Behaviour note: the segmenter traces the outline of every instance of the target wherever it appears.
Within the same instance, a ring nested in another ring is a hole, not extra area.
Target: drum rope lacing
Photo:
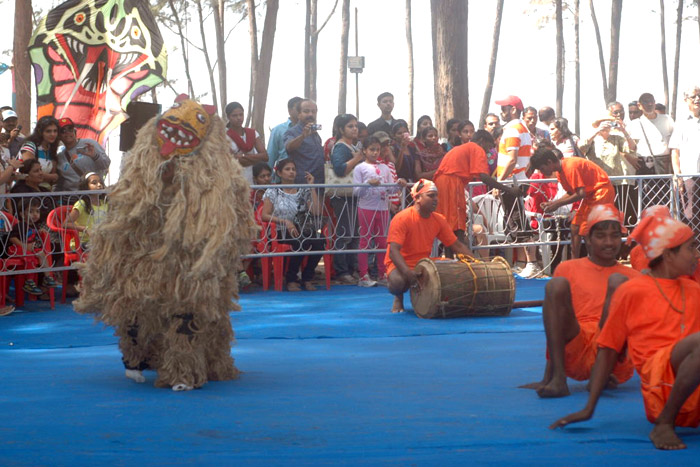
[[[473,282],[473,288],[471,302],[468,308],[473,308],[474,303],[476,299],[478,292],[478,284],[477,275],[473,268],[472,269],[471,263],[482,263],[482,261],[477,259],[472,256],[460,254],[455,255],[459,261],[467,266],[472,274]]]

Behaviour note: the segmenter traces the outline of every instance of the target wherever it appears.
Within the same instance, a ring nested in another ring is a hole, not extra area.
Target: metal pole
[[[359,52],[358,50],[359,46],[358,33],[358,9],[356,6],[355,11],[355,56],[359,56]],[[358,120],[360,119],[359,106],[359,73],[355,73],[356,81],[356,116]]]

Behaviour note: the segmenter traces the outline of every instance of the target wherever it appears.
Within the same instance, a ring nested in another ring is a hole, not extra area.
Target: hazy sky
[[[552,7],[534,8],[529,0],[506,0],[496,74],[492,100],[507,94],[519,94],[525,105],[555,105],[555,27],[553,21],[538,27],[538,19]],[[406,118],[408,114],[407,94],[408,86],[404,0],[352,0],[353,16],[350,39],[350,55],[354,55],[354,7],[359,9],[359,54],[366,57],[366,69],[360,76],[360,120],[367,122],[377,118],[376,96],[387,89],[396,96],[395,118]],[[663,103],[663,84],[661,70],[658,4],[656,0],[628,0],[624,2],[618,90],[618,99],[625,104],[647,90]],[[275,44],[266,117],[266,129],[286,119],[286,102],[290,97],[303,94],[303,60],[304,0],[281,0]],[[478,120],[489,63],[496,2],[491,0],[472,0],[469,5],[469,44],[465,49],[469,63],[470,119]],[[337,112],[340,35],[340,4],[335,14],[319,37],[318,60],[318,89],[319,121],[324,125],[323,138],[330,136],[331,123]],[[421,115],[434,113],[429,0],[413,0],[413,30],[415,77],[415,120]],[[588,3],[581,0],[582,133],[604,108],[598,56]],[[227,42],[228,82],[228,101],[236,100],[248,107],[249,51],[248,24],[244,21],[238,25]],[[699,66],[700,48],[696,8],[685,10],[684,32],[682,40],[680,90],[692,83],[700,82]],[[565,16],[566,74],[564,116],[570,118],[573,129],[574,93],[573,32],[572,13]],[[666,36],[669,70],[671,74],[675,44],[676,0],[666,3]],[[169,77],[183,77],[178,38],[163,29],[170,56]],[[595,0],[596,12],[600,24],[606,58],[609,50],[610,0]],[[11,102],[10,72],[0,75],[0,95],[2,104]],[[208,92],[208,76],[195,71],[195,90],[199,95]],[[354,113],[355,105],[354,75],[349,74],[347,110]],[[12,28],[12,15],[6,14],[0,20],[9,47]],[[320,0],[319,23],[325,18],[334,0]],[[190,48],[194,70],[204,69],[203,60],[195,49]],[[166,106],[175,96],[169,89],[161,88],[158,99]],[[191,25],[188,32],[193,42],[200,42],[198,25]],[[52,0],[34,0],[35,5],[46,7],[60,3]],[[679,117],[687,114],[684,102],[679,100]],[[185,78],[178,78],[176,88],[186,90]],[[264,11],[261,7],[258,24],[262,28]],[[228,20],[229,26],[235,22],[232,15]],[[212,97],[204,96],[202,102],[210,101]]]

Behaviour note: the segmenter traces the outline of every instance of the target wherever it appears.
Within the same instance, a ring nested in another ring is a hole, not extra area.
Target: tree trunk
[[[15,98],[13,103],[14,109],[18,115],[18,124],[23,126],[25,135],[31,133],[31,80],[32,74],[30,61],[27,48],[32,35],[32,15],[33,13],[31,0],[15,0],[13,55],[12,64],[14,65],[12,70],[15,93]]]
[[[310,75],[309,71],[310,67],[310,49],[311,27],[311,0],[306,0],[305,30],[304,41],[304,97],[308,97],[310,92]]]
[[[408,57],[408,120],[409,130],[413,130],[414,118],[414,60],[412,34],[412,23],[411,0],[406,0],[406,18],[405,22]]]
[[[611,31],[610,48],[609,65],[608,90],[606,97],[606,104],[616,100],[617,83],[619,56],[620,29],[621,25],[622,0],[612,0],[611,17]]]
[[[309,82],[309,87],[307,97],[315,101],[317,98],[317,47],[318,37],[317,33],[318,19],[318,0],[311,0],[311,5],[310,28],[311,34],[309,38],[309,62],[308,66]]]
[[[180,38],[181,46],[181,52],[183,59],[188,86],[188,95],[193,98],[195,96],[190,72],[189,61],[185,41],[185,37],[186,35],[183,29],[182,21],[181,21],[177,10],[172,0],[168,0],[168,4],[170,8],[177,31]],[[185,9],[186,7],[187,3],[183,3]]]
[[[350,0],[343,0],[342,9],[340,45],[339,89],[338,106],[338,114],[342,114],[346,113],[347,99],[347,89],[348,67],[347,63],[349,44],[350,10]]]
[[[580,0],[574,0],[574,24],[575,46],[575,132],[580,135],[580,96],[581,92],[580,85],[580,34],[579,25],[580,15]]]
[[[599,27],[596,16],[594,7],[593,0],[589,0],[589,4],[591,13],[592,20],[594,27],[599,57],[599,61],[601,72],[603,87],[603,95],[605,103],[607,106],[608,87],[606,69],[605,61],[603,51],[601,36]]]
[[[672,119],[676,119],[677,102],[679,71],[680,48],[681,44],[681,38],[683,15],[683,6],[684,2],[683,0],[679,0],[678,5],[677,15],[676,44],[674,62],[674,75],[673,88],[671,98],[672,99],[670,113]]]
[[[563,26],[563,19],[562,0],[555,0],[556,28],[556,102],[556,114],[560,117],[563,113],[564,74],[564,57],[565,53],[564,49]]]
[[[433,29],[433,65],[435,72],[435,123],[437,128],[442,131],[446,131],[445,122],[450,118],[455,118],[466,120],[469,116],[468,69],[467,59],[468,41],[468,2],[461,0],[431,0],[431,14]]]
[[[503,9],[504,0],[499,0],[497,4],[497,9],[493,34],[491,56],[486,86],[484,93],[478,127],[483,128],[491,100],[496,68],[498,50]]]
[[[272,57],[276,28],[276,24],[279,5],[279,0],[267,0],[267,4],[263,30],[262,41],[258,63],[257,77],[254,95],[254,104],[252,110],[248,113],[252,114],[252,127],[256,129],[264,139],[265,135],[264,128],[264,121],[269,84]]]
[[[660,14],[661,36],[660,47],[661,45],[662,71],[664,87],[664,103],[668,108],[669,100],[669,88],[667,66],[666,54],[665,33],[665,19],[664,0],[660,0]]]
[[[223,111],[227,103],[227,93],[226,78],[227,72],[225,50],[224,21],[225,15],[224,0],[211,0],[214,14],[216,39],[217,43],[217,54],[219,82],[219,90],[221,106],[221,110]]]
[[[246,120],[244,126],[248,127],[250,123],[252,115],[254,88],[257,80],[258,58],[257,28],[255,6],[254,0],[246,0],[247,6],[247,13],[249,21],[250,49],[250,57],[251,61],[250,74],[250,79],[248,109]]]
[[[200,27],[200,33],[202,40],[204,57],[206,62],[210,83],[213,104],[216,108],[218,114],[219,106],[217,95],[216,84],[214,77],[214,72],[208,50],[205,33],[203,11],[201,3],[201,0],[195,0],[197,8]]]

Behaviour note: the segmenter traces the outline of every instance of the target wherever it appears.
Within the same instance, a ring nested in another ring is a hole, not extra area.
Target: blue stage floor
[[[237,381],[206,384],[205,388],[181,394],[153,387],[154,374],[149,372],[147,384],[135,384],[124,377],[116,342],[110,330],[64,306],[52,311],[34,302],[28,306],[31,310],[0,318],[0,370],[3,382],[0,397],[0,465],[280,465],[343,464],[456,465],[473,464],[588,465],[691,465],[700,463],[700,430],[679,430],[690,449],[677,452],[657,452],[646,438],[651,426],[644,417],[638,377],[602,398],[594,420],[564,430],[552,431],[546,427],[558,417],[582,407],[587,397],[583,383],[570,382],[572,397],[542,401],[531,391],[516,388],[520,384],[540,379],[544,363],[544,340],[540,309],[514,310],[510,317],[422,321],[411,313],[393,316],[389,311],[392,298],[383,288],[366,289],[350,286],[335,286],[329,291],[291,293],[259,292],[242,295],[243,312],[231,314],[238,341],[232,351],[243,374]],[[544,281],[518,281],[518,300],[541,298]]]

